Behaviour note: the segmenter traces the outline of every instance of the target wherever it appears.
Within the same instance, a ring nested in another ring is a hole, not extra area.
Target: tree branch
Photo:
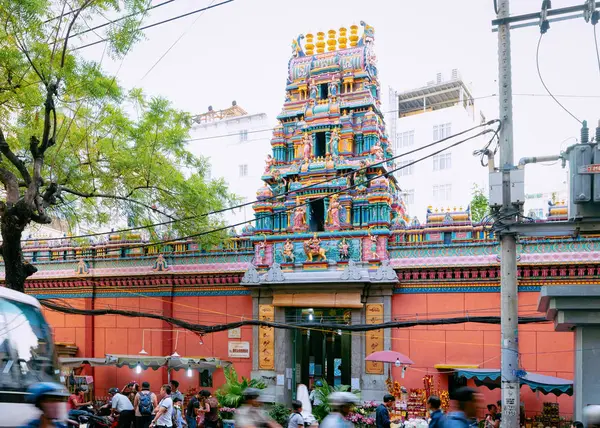
[[[11,206],[17,203],[20,197],[18,181],[15,175],[10,171],[5,168],[0,167],[0,180],[4,185],[6,189],[7,193],[6,198],[6,205],[10,207]]]
[[[31,177],[25,165],[12,151],[9,146],[1,129],[0,130],[0,151],[17,169],[21,175],[26,184],[29,185],[31,182]]]
[[[64,187],[59,188],[65,192],[81,197],[86,198],[100,198],[113,199],[120,200],[133,203],[141,206],[152,211],[160,214],[174,221],[176,218],[154,207],[148,205],[140,201],[132,199],[128,196],[124,196],[104,194],[95,193],[87,193],[71,189]]]
[[[60,67],[63,68],[65,62],[66,54],[70,33],[75,22],[83,10],[89,6],[94,0],[86,0],[82,6],[75,12],[74,16],[69,25],[65,36],[64,41],[61,59],[61,63]]]

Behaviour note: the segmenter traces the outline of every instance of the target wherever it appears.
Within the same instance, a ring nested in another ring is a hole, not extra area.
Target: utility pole
[[[504,233],[500,232],[501,253],[500,257],[501,269],[501,374],[502,396],[502,428],[519,428],[520,389],[517,374],[519,367],[518,328],[518,297],[517,274],[516,233],[512,232]],[[512,108],[511,56],[509,23],[498,24],[499,84],[499,110],[501,121],[501,128],[499,133],[500,167],[502,174],[502,205],[498,214],[505,223],[511,223],[518,219],[511,199],[511,173],[514,169]],[[498,0],[498,19],[509,18],[509,0]]]

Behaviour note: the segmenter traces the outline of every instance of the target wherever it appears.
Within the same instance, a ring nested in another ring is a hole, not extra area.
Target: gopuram
[[[156,313],[206,325],[253,319],[315,323],[314,328],[295,330],[250,327],[204,335],[189,334],[159,320],[108,315],[94,317],[45,311],[63,355],[101,358],[107,354],[138,355],[142,349],[149,355],[203,357],[231,361],[241,376],[262,378],[267,384],[266,399],[289,403],[299,382],[310,386],[320,379],[361,390],[362,400],[380,400],[387,389],[386,381],[390,375],[411,394],[418,395],[427,379],[436,389],[450,391],[475,376],[470,370],[500,368],[500,326],[469,322],[350,333],[323,328],[318,324],[374,324],[394,320],[415,321],[499,315],[499,247],[487,223],[472,223],[468,207],[432,207],[422,225],[408,217],[399,193],[403,183],[387,172],[395,168],[381,112],[373,28],[365,24],[296,38],[289,63],[284,102],[263,174],[264,186],[258,190],[254,222],[216,247],[202,248],[192,240],[176,240],[150,245],[138,233],[111,234],[107,240],[83,246],[68,238],[61,241],[31,241],[24,243],[24,256],[39,269],[26,283],[26,291],[40,299],[52,299],[79,308],[96,309],[113,308]],[[600,276],[600,239],[592,237],[553,237],[522,238],[518,245],[519,308],[524,316],[544,316],[536,310],[540,286],[596,284]],[[522,370],[567,379],[573,379],[573,332],[555,332],[552,323],[523,325],[519,331]],[[143,379],[157,386],[167,381],[166,370],[135,372],[134,368],[86,367],[83,373],[95,379],[95,395],[104,396],[108,388]],[[218,388],[224,381],[222,368],[187,377],[184,371],[171,374],[181,382],[181,390]],[[392,349],[408,356],[415,363],[406,369],[365,360],[369,353]],[[529,388],[521,389],[526,412],[541,412],[543,401],[558,401],[554,396],[538,398]],[[566,220],[567,208],[560,202],[550,206],[547,221]],[[560,397],[561,413],[570,413],[572,399]],[[485,390],[487,403],[497,400],[497,391]]]

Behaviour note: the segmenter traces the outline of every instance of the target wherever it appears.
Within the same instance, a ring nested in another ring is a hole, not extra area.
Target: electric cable
[[[215,8],[227,4],[236,0],[225,0],[216,4],[212,4],[206,7],[199,9],[183,14],[161,21],[151,24],[145,26],[137,29],[136,31],[141,31],[183,18],[194,14],[203,12],[207,10]],[[93,46],[111,40],[107,37],[100,40],[73,48],[72,51],[76,51],[85,48]]]
[[[266,198],[260,201],[256,200],[221,209],[182,218],[170,220],[149,225],[140,226],[108,232],[100,232],[69,237],[69,239],[74,239],[126,232],[151,228],[199,218],[241,208],[252,205],[258,202],[263,202],[275,200],[293,194],[317,187],[343,177],[347,177],[366,170],[373,167],[382,165],[399,158],[413,154],[419,151],[424,150],[454,138],[465,134],[479,128],[500,122],[496,119],[483,124],[477,125],[429,144],[392,157],[351,171],[347,173],[314,183],[296,190],[289,190],[279,195]],[[66,238],[63,237],[59,238],[49,238],[43,240],[47,241],[62,240]],[[28,239],[21,242],[39,241],[39,239]]]
[[[593,25],[593,32],[595,47],[596,54],[599,70],[600,72],[600,54],[596,32],[596,25]]]
[[[540,47],[543,35],[542,32],[538,40],[536,51],[536,66],[539,79],[549,96],[551,96],[554,101],[568,114],[574,119],[578,122],[583,125],[583,122],[579,119],[564,106],[550,91],[545,83],[541,74],[539,62],[539,55]]]
[[[234,224],[192,234],[174,239],[173,238],[150,243],[135,244],[126,248],[131,249],[152,247],[158,245],[171,243],[178,240],[186,240],[226,230],[247,224],[255,222],[257,219],[251,219]],[[365,184],[382,177],[386,177],[391,174],[425,160],[479,136],[492,132],[490,128],[479,133],[430,154],[408,163],[402,166],[372,177],[367,177],[363,184]],[[355,184],[313,199],[311,201],[302,203],[290,208],[265,216],[273,218],[277,215],[287,212],[291,212],[300,206],[305,206],[312,202],[324,199],[353,189],[362,184],[356,182]]]

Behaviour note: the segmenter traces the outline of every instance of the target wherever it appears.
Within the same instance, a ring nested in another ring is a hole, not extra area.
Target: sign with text
[[[241,328],[237,327],[239,328],[236,328],[228,330],[228,338],[233,339],[240,339],[241,337]]]
[[[229,341],[228,344],[228,354],[229,358],[250,358],[250,343],[241,341]]]
[[[600,173],[600,164],[592,164],[588,165],[582,166],[579,169],[579,173],[582,174],[593,174]]]
[[[371,353],[384,350],[384,333],[382,328],[377,330],[369,331],[367,334],[365,343],[366,345],[366,356],[370,355]],[[378,324],[383,323],[384,317],[384,304],[366,304],[366,324]],[[365,371],[369,374],[384,374],[384,368],[383,363],[377,362],[367,361],[365,365]]]

